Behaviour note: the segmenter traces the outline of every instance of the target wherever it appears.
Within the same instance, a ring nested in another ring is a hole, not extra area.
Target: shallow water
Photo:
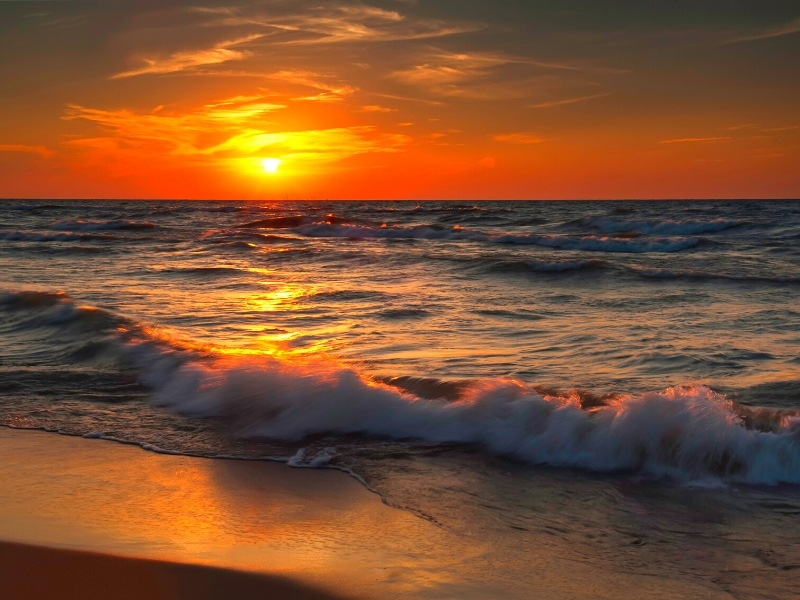
[[[576,560],[599,561],[637,572],[681,573],[743,595],[786,592],[797,581],[800,462],[800,202],[640,202],[332,203],[84,202],[6,201],[0,212],[0,423],[132,442],[163,451],[210,456],[274,457],[298,466],[334,466],[352,471],[391,503],[467,536],[493,536],[525,549],[525,535],[551,532]]]

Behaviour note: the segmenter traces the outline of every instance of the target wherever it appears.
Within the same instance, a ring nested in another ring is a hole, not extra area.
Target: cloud
[[[382,105],[366,105],[361,107],[360,112],[384,113],[397,112],[398,109],[396,109],[380,106]]]
[[[73,105],[69,106],[63,118],[67,120],[81,119],[95,123],[104,133],[100,136],[70,140],[64,144],[76,148],[81,148],[97,155],[136,159],[145,158],[172,161],[176,163],[203,162],[213,165],[227,161],[259,156],[264,151],[282,159],[318,163],[334,162],[350,156],[367,153],[397,152],[412,141],[409,136],[383,133],[370,126],[345,127],[296,131],[281,131],[264,121],[265,114],[286,106],[261,102],[259,96],[240,96],[205,105],[188,112],[168,112],[163,109],[157,112],[139,113],[127,110],[108,111]]]
[[[401,151],[403,147],[411,142],[411,138],[407,135],[382,133],[372,126],[355,126],[349,127],[299,131],[287,131],[274,133],[252,130],[233,137],[218,146],[209,149],[205,152],[211,154],[229,153],[251,155],[260,153],[268,148],[271,155],[279,157],[283,160],[299,160],[304,162],[323,163],[333,162],[355,155],[370,153],[391,153]]]
[[[498,52],[484,52],[454,53],[435,50],[420,57],[420,63],[408,68],[396,70],[389,74],[388,78],[405,84],[424,88],[434,95],[480,99],[501,99],[518,98],[532,95],[536,90],[556,82],[561,82],[565,72],[578,72],[580,68],[565,64],[543,62],[528,58],[509,55]]]
[[[266,78],[290,85],[311,88],[320,91],[316,95],[293,97],[292,100],[305,101],[336,102],[358,91],[358,88],[339,82],[332,81],[332,77],[309,71],[288,69],[265,75]]]
[[[800,18],[797,18],[786,24],[781,27],[771,29],[749,35],[739,37],[726,41],[725,44],[731,44],[770,39],[800,33]]]
[[[8,152],[25,153],[36,154],[43,158],[51,158],[55,153],[44,146],[36,146],[21,144],[0,144],[0,152]]]
[[[658,143],[662,144],[687,143],[701,142],[721,141],[733,139],[729,136],[725,136],[723,137],[701,137],[681,138],[677,139],[663,140]]]
[[[292,6],[296,12],[280,14],[277,6],[272,6],[269,14],[255,13],[245,8],[218,10],[218,24],[226,26],[257,26],[270,29],[277,34],[274,41],[278,43],[301,45],[326,44],[350,42],[412,40],[447,36],[484,29],[485,25],[473,23],[449,23],[440,20],[406,16],[397,11],[359,4],[347,5],[328,2],[315,4],[295,2]]]
[[[570,98],[566,99],[544,102],[529,106],[529,108],[537,109],[550,108],[558,106],[567,105],[604,97],[611,95],[611,93],[600,93],[591,95]]]
[[[231,49],[231,47],[247,43],[263,37],[260,33],[222,42],[208,49],[180,51],[161,59],[144,58],[145,66],[113,75],[109,79],[119,79],[148,74],[164,74],[190,70],[205,66],[214,65],[236,60],[241,60],[251,55],[245,51]]]
[[[522,132],[517,133],[501,134],[493,136],[491,138],[495,141],[516,144],[537,144],[542,143],[546,140],[532,133]]]

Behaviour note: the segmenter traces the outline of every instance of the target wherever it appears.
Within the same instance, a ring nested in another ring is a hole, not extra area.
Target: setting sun
[[[273,174],[277,172],[281,163],[280,159],[272,158],[264,158],[262,162],[263,169],[268,173]]]

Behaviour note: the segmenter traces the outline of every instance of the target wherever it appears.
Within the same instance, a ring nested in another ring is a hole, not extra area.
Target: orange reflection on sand
[[[452,565],[469,557],[451,554],[445,532],[408,513],[388,508],[355,481],[338,472],[297,470],[259,461],[208,460],[181,456],[164,456],[105,441],[93,441],[50,434],[0,429],[0,438],[6,459],[0,466],[0,477],[6,483],[0,490],[0,537],[23,542],[72,546],[104,552],[297,575],[305,580],[337,581],[346,573],[342,585],[362,587],[389,582],[396,591],[423,588],[454,580]],[[402,532],[400,539],[385,532]]]

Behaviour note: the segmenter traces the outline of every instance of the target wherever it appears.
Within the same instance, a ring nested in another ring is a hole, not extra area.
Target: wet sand
[[[334,600],[343,597],[282,577],[195,565],[108,555],[90,552],[0,542],[0,597],[15,600],[29,600],[49,598],[92,600],[109,599],[125,600],[190,598],[194,600],[208,600],[220,598],[280,598]]]
[[[629,574],[567,562],[552,543],[540,552],[520,556],[508,539],[477,540],[459,536],[403,510],[389,507],[354,479],[338,471],[294,469],[268,462],[221,460],[162,455],[111,442],[0,428],[0,540],[0,598],[219,598],[226,597],[325,598],[670,598],[727,596],[708,586]]]

